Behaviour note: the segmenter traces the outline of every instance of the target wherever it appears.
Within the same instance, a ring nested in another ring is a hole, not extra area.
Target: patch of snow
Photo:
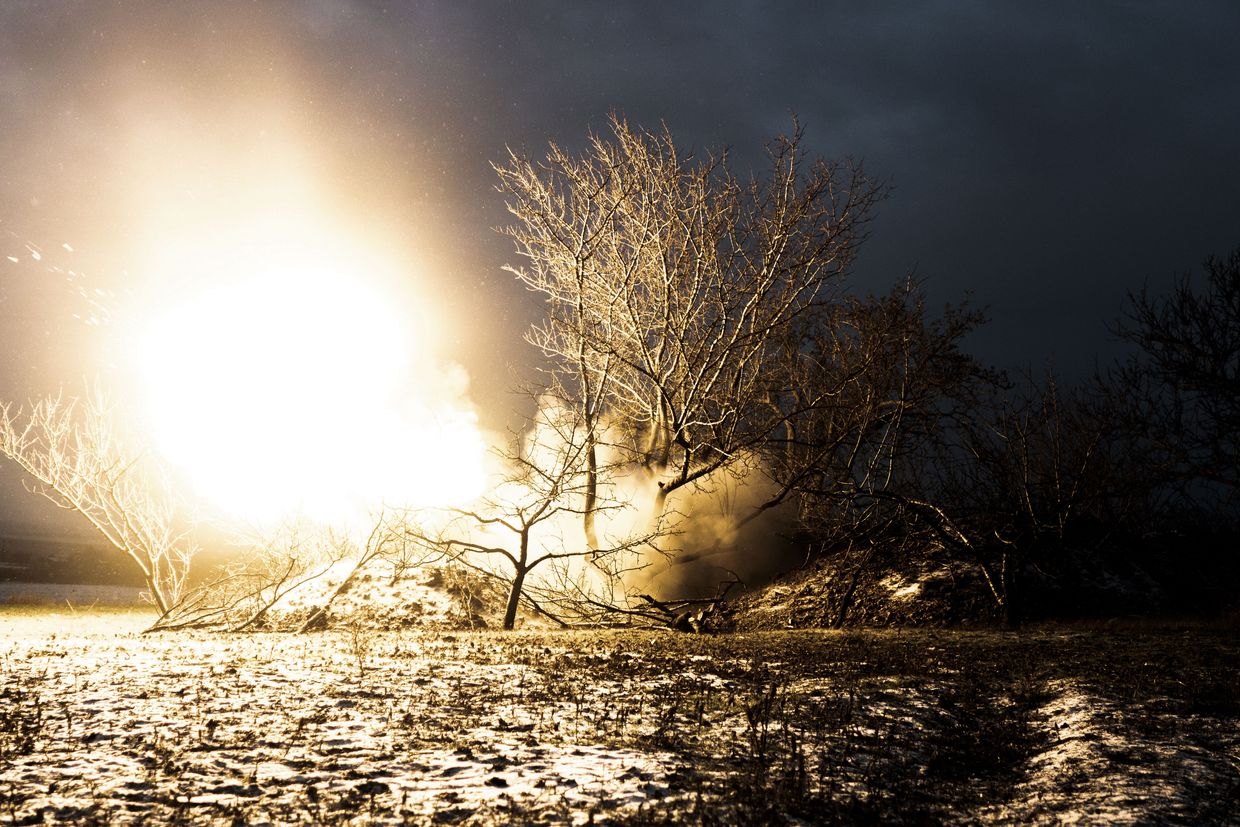
[[[922,583],[915,581],[910,582],[898,575],[891,575],[878,582],[888,590],[892,599],[897,600],[910,600],[917,596],[922,591]]]
[[[1191,812],[1195,786],[1225,785],[1234,773],[1225,756],[1214,755],[1192,743],[1189,730],[1161,741],[1124,733],[1112,723],[1123,718],[1123,712],[1070,680],[1051,683],[1052,698],[1035,711],[1032,721],[1047,742],[1026,764],[1026,778],[1017,788],[1015,797],[1006,806],[991,808],[987,815],[999,820],[1025,824],[1144,824],[1179,820],[1177,811]]]

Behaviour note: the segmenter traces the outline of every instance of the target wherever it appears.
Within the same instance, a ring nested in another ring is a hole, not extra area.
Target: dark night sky
[[[1106,330],[1129,288],[1167,285],[1174,274],[1240,244],[1240,5],[1233,2],[818,3],[660,2],[328,2],[248,3],[8,0],[0,6],[0,385],[5,397],[35,392],[82,373],[80,353],[90,345],[52,302],[49,271],[63,242],[71,242],[75,264],[107,289],[128,290],[135,223],[123,193],[143,171],[133,135],[150,122],[165,127],[170,153],[184,134],[235,163],[238,176],[273,151],[271,134],[292,128],[310,149],[341,210],[389,229],[429,264],[418,275],[454,329],[445,356],[467,366],[486,418],[508,381],[508,362],[521,362],[520,333],[535,305],[499,267],[514,256],[490,228],[506,220],[489,165],[509,146],[538,153],[550,138],[574,147],[615,108],[640,125],[665,122],[683,147],[731,147],[738,169],[762,163],[761,146],[799,114],[813,151],[827,156],[854,155],[893,187],[854,276],[860,289],[882,290],[915,267],[936,302],[954,301],[968,290],[993,320],[971,343],[978,354],[1004,367],[1047,364],[1076,377],[1117,352]],[[24,252],[28,241],[48,253],[36,267]]]

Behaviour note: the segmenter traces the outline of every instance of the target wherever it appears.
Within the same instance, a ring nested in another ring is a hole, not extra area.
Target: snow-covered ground
[[[1201,801],[1218,794],[1225,800],[1240,792],[1240,729],[1233,720],[1221,740],[1210,744],[1194,726],[1194,721],[1177,716],[1154,724],[1153,733],[1124,726],[1125,707],[1099,697],[1077,682],[1056,681],[1047,687],[1049,697],[1031,716],[1043,743],[1025,763],[1024,780],[1018,785],[1011,801],[989,813],[996,819],[1013,823],[1140,825],[1154,821],[1190,823],[1198,820]],[[1240,798],[1232,798],[1229,816],[1232,822],[1240,820]]]
[[[546,811],[583,824],[595,810],[622,814],[674,793],[672,780],[685,764],[673,753],[601,742],[570,694],[560,701],[550,697],[556,688],[526,665],[497,662],[485,641],[476,636],[437,642],[431,650],[416,636],[384,634],[362,640],[347,632],[306,635],[140,635],[150,615],[100,617],[86,630],[72,614],[46,618],[25,614],[0,618],[4,693],[11,712],[42,716],[43,728],[31,753],[0,759],[0,785],[11,816],[22,818],[38,812],[53,823],[95,817],[103,810],[114,820],[162,819],[174,810],[207,822],[244,809],[248,823],[299,823],[359,814],[397,822],[453,813],[503,822],[513,813]],[[526,697],[542,697],[547,703],[525,704]]]
[[[0,612],[0,822],[363,823],[554,824],[680,822],[810,823],[886,820],[1011,823],[1240,822],[1230,797],[1240,788],[1240,715],[1225,687],[1237,672],[1236,647],[1223,638],[1110,643],[1081,636],[1024,638],[953,633],[779,633],[711,638],[655,632],[376,632],[351,628],[312,634],[141,633],[153,616],[137,612]],[[1115,657],[1179,645],[1204,647],[1203,663],[1168,656],[1173,671],[1144,688],[1111,677],[1113,665],[1099,664],[1095,682],[1081,670],[1100,642]],[[1172,696],[1192,673],[1218,679],[1211,692]]]

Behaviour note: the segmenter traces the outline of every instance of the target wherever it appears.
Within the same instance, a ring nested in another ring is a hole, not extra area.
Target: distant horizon
[[[37,520],[26,518],[12,518],[0,516],[0,539],[49,539],[60,537],[89,540],[91,545],[108,546],[107,541],[99,535],[95,529],[79,515],[70,512],[71,518],[65,521]]]

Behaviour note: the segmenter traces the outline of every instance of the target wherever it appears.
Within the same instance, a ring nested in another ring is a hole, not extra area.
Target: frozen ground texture
[[[461,823],[465,824],[954,822],[959,823],[1240,823],[1240,648],[1234,630],[1044,631],[1019,634],[939,632],[768,633],[711,638],[652,632],[373,632],[359,628],[305,635],[139,634],[151,616],[132,612],[60,614],[0,611],[0,823]]]

